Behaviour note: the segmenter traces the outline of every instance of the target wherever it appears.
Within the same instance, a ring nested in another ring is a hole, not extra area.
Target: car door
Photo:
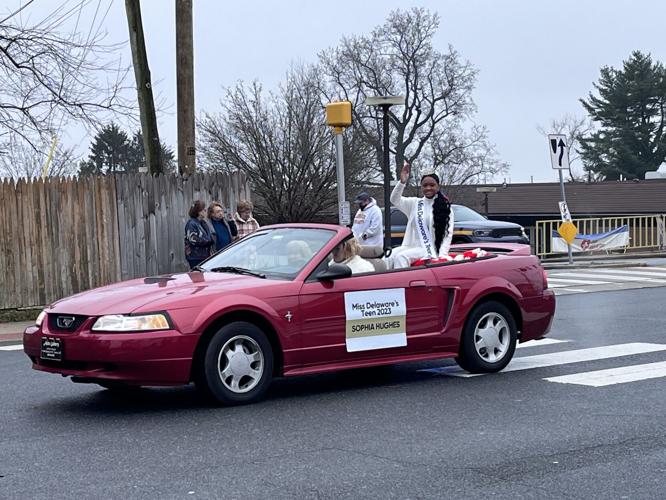
[[[312,279],[304,283],[299,296],[301,323],[302,366],[359,360],[402,356],[430,352],[437,343],[436,338],[442,330],[448,297],[437,284],[435,277],[430,269],[422,267],[374,274],[358,275],[331,281],[319,281]],[[402,345],[383,347],[383,338],[368,328],[376,326],[401,329],[396,321],[398,316],[381,317],[387,310],[381,306],[392,304],[403,306],[405,330]],[[371,314],[365,321],[354,307],[364,309],[363,313]],[[357,334],[351,330],[355,329],[362,330]],[[354,342],[364,343],[359,348]],[[404,304],[398,304],[403,296]],[[362,340],[353,339],[354,335]]]

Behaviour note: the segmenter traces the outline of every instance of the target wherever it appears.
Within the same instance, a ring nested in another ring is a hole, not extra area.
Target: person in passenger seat
[[[335,247],[332,253],[334,263],[347,265],[352,270],[352,274],[374,272],[375,268],[371,263],[359,256],[360,248],[355,238],[351,238]]]

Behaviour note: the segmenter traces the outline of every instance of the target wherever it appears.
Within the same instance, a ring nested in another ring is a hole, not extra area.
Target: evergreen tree
[[[138,170],[138,164],[130,165],[131,147],[128,135],[115,123],[112,123],[103,127],[96,135],[90,147],[90,153],[87,160],[80,162],[79,174],[84,175],[95,175],[110,173],[133,171]]]
[[[142,135],[140,131],[135,132],[131,138],[116,123],[112,123],[103,127],[96,135],[90,147],[90,153],[87,160],[79,162],[79,175],[100,175],[109,173],[128,172],[138,172],[139,168],[145,165],[145,155]],[[175,171],[174,151],[162,142],[161,149],[163,168],[164,173]]]
[[[144,166],[146,161],[145,156],[143,138],[141,131],[139,130],[134,133],[131,141],[130,150],[130,157],[132,164]],[[176,169],[175,155],[173,149],[163,142],[161,142],[160,152],[161,152],[162,169],[163,173],[173,173]]]
[[[590,93],[587,100],[581,99],[582,104],[598,127],[597,131],[581,139],[581,156],[586,170],[600,175],[609,180],[616,180],[620,177],[643,179],[646,171],[656,170],[666,158],[666,115],[666,70],[660,62],[653,62],[650,55],[635,51],[619,70],[611,67],[602,67],[599,82],[594,84],[599,96]]]

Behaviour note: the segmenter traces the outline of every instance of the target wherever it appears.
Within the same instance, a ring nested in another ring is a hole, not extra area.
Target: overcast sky
[[[606,1],[564,0],[553,2],[521,0],[406,1],[386,0],[341,0],[330,2],[294,0],[254,1],[194,0],[195,72],[195,100],[197,111],[218,111],[223,86],[232,86],[237,80],[260,80],[268,89],[278,85],[292,61],[315,62],[319,51],[337,44],[343,35],[366,33],[384,21],[390,11],[397,8],[424,7],[441,14],[441,26],[435,38],[435,47],[444,51],[449,43],[479,70],[474,98],[479,109],[474,121],[487,126],[501,158],[512,165],[506,181],[521,182],[557,180],[556,174],[550,167],[546,140],[535,128],[567,113],[585,115],[578,98],[588,96],[603,64],[617,67],[635,50],[650,52],[655,60],[666,61],[666,3],[656,0]],[[176,150],[175,87],[175,9],[173,0],[141,0],[149,62],[154,84],[171,109],[159,118],[161,138]],[[104,22],[111,41],[127,40],[127,26],[123,1],[115,0]],[[43,6],[34,8],[52,9],[53,1],[38,0]],[[2,0],[6,10],[20,2],[14,0]],[[89,138],[70,137],[86,148]],[[127,46],[125,60],[132,60]],[[109,0],[102,0],[103,11]]]

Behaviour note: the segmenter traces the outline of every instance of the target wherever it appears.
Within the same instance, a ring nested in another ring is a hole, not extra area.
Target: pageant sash
[[[421,242],[421,245],[425,251],[425,258],[430,259],[437,257],[435,252],[430,229],[428,224],[426,224],[425,213],[426,208],[423,197],[417,201],[416,220],[417,231]]]

